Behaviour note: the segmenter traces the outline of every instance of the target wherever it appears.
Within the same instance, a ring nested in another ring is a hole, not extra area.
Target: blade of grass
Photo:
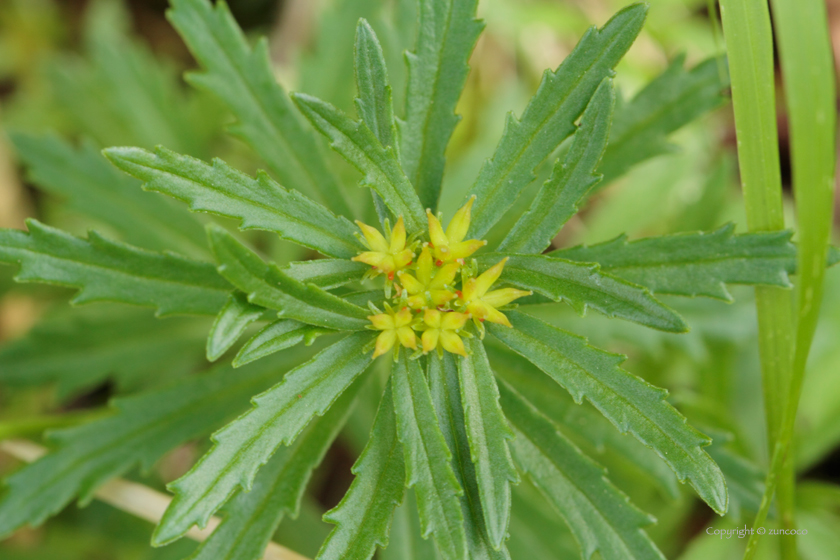
[[[826,253],[830,242],[835,164],[835,83],[825,4],[817,0],[773,0],[771,4],[774,14],[791,134],[793,181],[799,242],[796,315],[797,323],[792,375],[785,408],[762,503],[755,526],[763,523],[774,491],[778,485],[781,520],[786,529],[794,527],[793,508],[793,477],[787,475],[792,469],[789,453],[807,360],[816,327],[822,297]],[[786,535],[780,540],[783,560],[794,560],[797,556],[795,535]],[[751,538],[744,558],[754,555],[757,539]]]

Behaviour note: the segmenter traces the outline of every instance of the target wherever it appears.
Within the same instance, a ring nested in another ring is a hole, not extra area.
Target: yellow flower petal
[[[463,259],[468,257],[487,244],[487,241],[477,240],[470,240],[457,243],[449,246],[448,251],[448,258],[451,260]]]
[[[424,316],[424,324],[427,326],[435,329],[440,328],[441,322],[441,312],[435,309],[426,309]]]
[[[393,257],[390,256],[384,253],[376,252],[363,252],[350,260],[357,262],[362,262],[380,270],[384,270],[390,267],[393,262]]]
[[[415,349],[417,345],[416,336],[414,332],[410,327],[406,326],[399,328],[396,332],[400,342],[403,346],[408,348]]]
[[[378,252],[387,253],[389,249],[389,246],[384,237],[377,229],[357,220],[356,222],[355,222],[362,232],[368,245],[373,251]]]
[[[455,293],[448,290],[432,290],[428,292],[428,293],[434,306],[442,306],[456,297]]]
[[[449,352],[463,356],[466,356],[465,348],[462,340],[454,331],[442,330],[439,335],[441,346],[442,344],[443,349]]]
[[[437,248],[438,246],[442,247],[447,246],[449,242],[447,237],[443,230],[439,220],[431,212],[431,210],[427,209],[427,214],[430,239],[433,246]]]
[[[402,287],[406,289],[410,295],[416,295],[425,291],[426,286],[408,272],[401,271],[398,275]]]
[[[397,338],[396,332],[393,330],[385,330],[377,337],[375,351],[372,358],[376,358],[392,349]]]
[[[454,280],[460,267],[460,265],[456,263],[449,263],[439,268],[430,282],[427,283],[427,286],[432,289],[443,289],[446,285],[450,285]]]
[[[473,290],[473,298],[482,298],[493,284],[497,281],[501,274],[508,258],[507,257],[477,277]]]
[[[432,255],[428,247],[423,247],[417,261],[416,271],[418,280],[428,286],[431,281],[433,272],[434,264]]]
[[[481,298],[484,303],[493,307],[500,307],[522,297],[532,295],[532,292],[509,288],[503,288],[505,289],[495,290],[486,294]]]
[[[397,328],[405,327],[411,323],[413,318],[410,309],[404,306],[394,317],[394,326]]]
[[[449,312],[444,314],[443,315],[440,324],[440,328],[444,330],[457,330],[463,328],[469,318],[466,314],[455,312]]]
[[[367,317],[371,322],[375,328],[379,330],[383,330],[394,329],[395,327],[394,317],[386,312],[382,314],[373,315]]]
[[[426,353],[430,352],[436,348],[437,346],[441,330],[437,329],[431,329],[425,331],[422,336],[421,341],[422,339],[423,352]]]
[[[391,232],[390,243],[390,252],[394,254],[398,253],[405,248],[406,236],[405,228],[402,216],[400,216],[397,221]]]
[[[461,242],[468,232],[471,218],[471,208],[476,198],[474,194],[463,207],[458,210],[450,222],[446,231],[446,235],[450,244],[455,244]]]

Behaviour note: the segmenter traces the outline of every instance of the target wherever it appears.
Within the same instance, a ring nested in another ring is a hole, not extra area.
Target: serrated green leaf
[[[309,344],[317,337],[334,331],[311,326],[294,320],[286,319],[280,319],[268,325],[246,342],[233,360],[233,366],[238,367],[298,344],[303,341]]]
[[[398,441],[391,385],[389,381],[380,402],[368,443],[352,468],[355,479],[340,503],[324,515],[324,520],[336,525],[321,547],[316,560],[366,560],[372,557],[377,547],[387,548],[394,509],[403,501],[405,474],[402,445]]]
[[[71,301],[78,304],[100,301],[111,301],[153,307],[159,316],[179,314],[215,315],[223,305],[231,287],[214,269],[211,264],[192,260],[169,253],[156,253],[108,240],[91,230],[86,241],[31,219],[26,221],[29,233],[17,230],[0,230],[0,262],[20,265],[20,271],[15,278],[18,282],[36,282],[59,285],[79,289],[78,293]]]
[[[310,423],[292,445],[278,449],[257,475],[250,491],[246,493],[240,492],[225,509],[223,520],[206,541],[190,556],[189,560],[261,560],[268,543],[285,515],[296,517],[309,479],[342,428],[354,404],[361,384],[358,380],[336,402],[323,417],[317,418]]]
[[[217,316],[208,334],[206,346],[206,356],[209,361],[214,362],[232,347],[251,323],[261,318],[266,309],[249,303],[245,295],[240,292],[234,292],[228,296],[228,300]]]
[[[508,449],[508,440],[514,437],[499,404],[498,389],[482,343],[476,339],[466,341],[468,355],[460,359],[458,365],[461,398],[466,431],[486,528],[492,548],[499,549],[505,538],[509,521],[511,501],[510,484],[518,484],[519,478]]]
[[[276,80],[270,62],[267,41],[263,38],[251,49],[224,1],[214,6],[207,0],[173,0],[167,16],[205,72],[189,74],[187,78],[191,84],[219,98],[239,121],[231,129],[232,133],[246,142],[258,153],[285,186],[310,196],[317,195],[333,210],[345,216],[352,216],[352,211],[336,178],[330,171],[327,162],[314,134],[304,127],[286,93]]]
[[[326,208],[295,191],[285,189],[263,172],[258,172],[256,179],[234,169],[218,158],[209,164],[189,156],[178,154],[159,146],[153,152],[131,147],[113,147],[103,152],[114,165],[144,182],[144,189],[168,195],[189,204],[190,210],[210,213],[239,220],[240,230],[261,229],[277,233],[280,237],[318,251],[327,256],[350,258],[364,249],[354,235],[358,230],[350,221],[331,212]]]
[[[28,176],[40,189],[60,197],[69,208],[109,226],[128,242],[140,247],[152,250],[181,250],[190,255],[209,256],[202,225],[186,212],[153,195],[143,193],[135,181],[120,174],[110,166],[92,142],[84,141],[78,149],[56,136],[50,135],[39,137],[21,133],[11,133],[10,138],[18,154],[28,169]]]
[[[645,288],[602,271],[597,264],[576,262],[544,255],[525,255],[489,253],[481,256],[478,260],[482,267],[488,267],[504,258],[508,258],[501,277],[501,281],[536,293],[557,302],[566,301],[582,316],[589,306],[609,317],[618,317],[668,332],[686,332],[689,328],[679,314],[660,302]]]
[[[599,169],[604,178],[598,187],[607,185],[639,162],[673,150],[666,137],[705,113],[726,103],[725,91],[729,84],[726,74],[726,62],[721,58],[711,58],[686,71],[684,67],[685,55],[680,55],[674,59],[665,72],[651,82],[630,101],[617,108],[608,145]]]
[[[204,527],[213,513],[220,507],[240,488],[249,491],[257,472],[280,446],[290,444],[315,415],[322,416],[336,400],[371,363],[369,352],[365,348],[373,339],[373,334],[356,332],[319,353],[309,361],[290,371],[280,383],[252,399],[253,408],[213,435],[214,446],[188,473],[167,486],[175,495],[153,536],[153,543],[158,546],[178,539],[194,524]]]
[[[377,553],[381,560],[442,560],[436,548],[434,540],[427,540],[421,537],[422,531],[417,502],[414,489],[407,489],[402,505],[395,509],[389,539],[389,546]]]
[[[727,516],[736,521],[740,520],[745,513],[753,514],[759,510],[765,487],[765,471],[753,462],[745,458],[729,448],[728,444],[732,439],[732,434],[704,427],[705,431],[713,438],[713,442],[708,449],[708,453],[720,467],[725,476],[730,497],[730,506],[727,512]]]
[[[7,489],[0,503],[0,535],[5,535],[26,524],[36,526],[62,509],[77,495],[83,503],[88,502],[97,488],[112,477],[120,476],[136,465],[147,470],[168,451],[189,440],[203,436],[246,407],[251,396],[271,384],[291,360],[284,355],[235,372],[228,366],[217,367],[207,374],[190,377],[164,388],[133,397],[113,400],[114,414],[81,426],[55,432],[50,437],[57,448],[42,459],[20,469],[6,480]]]
[[[396,414],[398,435],[403,447],[406,467],[406,486],[416,491],[420,520],[424,539],[433,532],[441,555],[447,560],[457,560],[465,558],[467,553],[464,520],[459,497],[463,493],[452,468],[451,453],[441,432],[426,378],[418,360],[408,360],[407,352],[403,352],[392,373],[394,404]]]
[[[371,187],[382,199],[395,216],[404,218],[407,230],[411,233],[421,230],[426,226],[426,217],[419,199],[413,187],[403,171],[392,147],[384,147],[366,124],[362,121],[355,121],[330,104],[311,96],[297,93],[291,96],[304,114],[322,134],[329,139],[332,147],[363,174],[361,185]]]
[[[429,382],[433,401],[446,442],[453,455],[453,466],[456,477],[464,490],[464,494],[460,501],[463,512],[469,557],[474,560],[511,560],[504,542],[496,551],[490,540],[485,522],[478,481],[476,475],[476,467],[472,460],[470,446],[467,433],[458,369],[453,355],[445,352],[443,360],[430,359],[428,370]]]
[[[702,499],[721,515],[726,511],[728,499],[725,481],[720,469],[701,447],[711,443],[708,438],[686,424],[685,418],[665,400],[667,391],[655,387],[619,367],[626,357],[600,350],[588,345],[587,340],[515,311],[506,312],[514,328],[489,324],[488,331],[513,350],[526,358],[569,391],[577,403],[586,398],[623,433],[628,432],[655,451],[672,469],[680,481],[688,481]]]
[[[279,316],[326,328],[341,330],[357,330],[365,328],[369,323],[367,319],[368,311],[344,300],[312,284],[304,284],[287,275],[274,265],[267,264],[256,254],[219,226],[208,227],[208,234],[211,247],[220,265],[218,270],[221,275],[246,294],[249,302],[267,308],[277,310]]]
[[[282,272],[301,283],[311,283],[323,289],[328,290],[363,279],[364,274],[370,270],[369,266],[363,263],[342,259],[317,259],[308,261],[292,262],[281,268]]]
[[[565,519],[580,545],[582,558],[589,560],[597,551],[604,560],[661,559],[665,558],[641,528],[654,522],[653,518],[645,514],[630,503],[629,499],[606,479],[605,470],[587,457],[557,430],[551,421],[504,383],[500,383],[502,405],[516,432],[516,437],[511,444],[516,460],[549,501]]]
[[[615,97],[611,79],[605,79],[595,92],[581,118],[581,123],[573,137],[571,146],[564,158],[558,159],[550,178],[541,188],[528,211],[521,216],[512,229],[498,247],[500,252],[525,253],[541,253],[546,249],[565,223],[578,211],[579,205],[601,178],[596,171],[608,139]]]
[[[725,283],[764,285],[791,287],[788,276],[796,267],[796,248],[790,241],[791,231],[783,231],[734,235],[734,224],[728,224],[712,232],[685,233],[640,239],[629,243],[624,235],[610,241],[592,246],[580,246],[552,252],[550,256],[584,262],[597,262],[606,271],[648,288],[655,293],[689,296],[704,296],[731,302],[732,298],[726,288]]]
[[[575,121],[581,114],[602,81],[613,74],[613,68],[628,50],[644,23],[647,7],[642,4],[635,4],[621,10],[600,30],[593,28],[587,31],[574,50],[554,72],[547,70],[538,89],[519,120],[509,114],[503,135],[492,157],[484,165],[470,192],[478,197],[472,210],[471,237],[482,238],[517,199],[521,190],[535,179],[534,169],[548,157],[575,129]]]
[[[131,390],[162,379],[170,379],[192,371],[202,360],[202,341],[206,332],[206,321],[189,318],[156,319],[148,310],[103,306],[105,309],[91,308],[44,318],[24,337],[6,343],[0,350],[0,383],[7,387],[28,386],[56,383],[57,397],[63,401],[112,377],[119,391]]]
[[[455,111],[469,71],[468,61],[484,24],[475,18],[478,0],[420,0],[419,5],[419,33],[415,50],[406,54],[408,70],[408,83],[405,120],[400,127],[401,161],[407,175],[417,190],[424,208],[436,209],[440,193],[447,145],[460,118]]]

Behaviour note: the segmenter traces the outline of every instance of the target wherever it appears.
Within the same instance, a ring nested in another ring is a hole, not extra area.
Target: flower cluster
[[[392,229],[386,219],[385,228],[387,238],[375,228],[357,221],[365,244],[369,250],[361,253],[352,260],[370,265],[369,277],[384,275],[386,279],[384,312],[374,307],[375,314],[368,317],[371,322],[369,328],[381,331],[376,341],[374,359],[396,347],[395,358],[401,346],[413,350],[417,356],[435,350],[440,356],[445,351],[466,356],[462,337],[472,337],[468,325],[471,319],[482,338],[484,334],[483,321],[511,326],[500,308],[532,292],[509,288],[490,290],[503,272],[506,258],[478,276],[475,259],[466,265],[466,259],[485,245],[486,241],[464,239],[469,229],[473,197],[454,216],[444,232],[439,218],[427,210],[429,241],[407,238],[403,218],[399,218]]]

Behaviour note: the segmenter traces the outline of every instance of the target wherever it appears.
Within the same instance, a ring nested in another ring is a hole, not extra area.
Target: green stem
[[[101,417],[109,413],[107,409],[95,409],[56,414],[34,416],[22,419],[5,421],[0,422],[0,440],[19,437],[31,437],[40,435],[47,429],[67,427],[87,422]]]
[[[754,528],[764,523],[774,493],[778,488],[782,523],[787,529],[795,526],[792,499],[781,499],[793,495],[792,481],[785,474],[785,470],[792,470],[791,449],[797,411],[803,384],[807,360],[816,327],[822,297],[825,262],[831,231],[835,166],[835,83],[825,4],[819,0],[772,0],[775,18],[791,134],[793,184],[796,201],[799,246],[798,261],[796,343],[788,398],[761,505]],[[797,557],[795,536],[789,535],[782,538],[782,559],[793,560]],[[755,553],[758,538],[752,535],[744,559],[752,558]]]

